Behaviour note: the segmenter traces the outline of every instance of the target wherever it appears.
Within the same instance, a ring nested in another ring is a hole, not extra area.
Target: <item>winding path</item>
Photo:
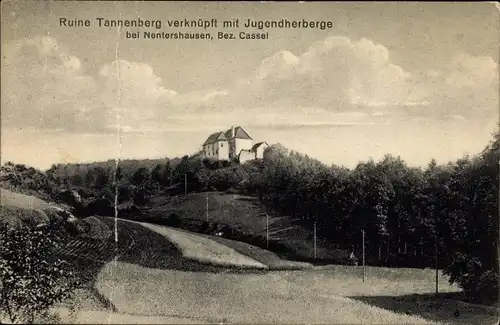
[[[193,259],[202,262],[206,262],[223,266],[234,266],[266,269],[269,267],[261,263],[239,253],[233,249],[207,238],[193,234],[172,229],[167,227],[145,223],[136,222],[139,224],[165,237],[180,249],[185,257]]]

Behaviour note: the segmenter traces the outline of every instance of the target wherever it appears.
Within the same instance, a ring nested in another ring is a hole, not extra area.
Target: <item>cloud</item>
[[[154,120],[177,93],[163,87],[161,78],[155,74],[152,67],[147,64],[117,60],[101,66],[98,76],[89,76],[82,71],[81,62],[78,58],[69,54],[66,48],[51,37],[38,37],[30,39],[25,39],[8,44],[2,50],[3,59],[2,66],[2,125],[21,128],[54,129],[63,129],[74,132],[114,132],[117,121],[125,126],[132,127],[139,125],[145,121]]]
[[[493,119],[498,116],[499,94],[499,85],[498,64],[489,56],[474,56],[463,53],[458,53],[450,59],[449,64],[444,67],[440,70],[433,70],[425,72],[420,79],[415,82],[419,90],[422,94],[422,98],[431,103],[434,113],[441,116],[446,115],[461,115],[469,117],[491,118]]]
[[[284,49],[261,60],[249,76],[244,76],[228,89],[202,89],[186,93],[179,93],[168,88],[165,81],[148,64],[120,59],[102,65],[95,77],[84,73],[81,61],[53,37],[40,37],[22,40],[8,44],[2,48],[2,124],[6,126],[45,129],[63,129],[73,132],[116,132],[117,122],[124,131],[133,130],[190,128],[231,123],[258,124],[280,123],[285,120],[289,124],[348,123],[370,123],[369,119],[392,114],[421,115],[444,117],[496,116],[498,112],[498,65],[490,56],[474,56],[464,53],[457,53],[446,66],[436,69],[411,73],[392,61],[388,48],[367,39],[353,40],[346,37],[332,36],[314,43],[303,53],[296,54]],[[346,119],[342,112],[360,112],[362,117],[356,120]],[[179,125],[179,118],[186,121],[184,125]]]
[[[287,107],[290,114],[296,107],[311,106],[321,107],[333,111],[361,110],[374,113],[373,109],[385,110],[387,114],[402,114],[435,116],[440,118],[448,115],[476,117],[487,116],[496,117],[498,113],[498,64],[489,56],[474,56],[464,53],[458,53],[450,59],[448,65],[439,69],[409,72],[391,60],[389,51],[386,47],[365,38],[356,41],[340,36],[332,36],[314,43],[303,54],[295,54],[289,51],[280,51],[262,60],[253,73],[245,80],[241,80],[236,88],[229,92],[233,100],[249,107],[265,106],[270,107]]]
[[[412,74],[390,61],[388,48],[363,38],[356,43],[345,37],[333,36],[312,44],[304,54],[296,55],[288,51],[281,51],[267,58],[263,59],[247,82],[241,84],[238,94],[238,98],[246,98],[250,104],[265,103],[288,103],[296,105],[308,105],[326,107],[335,110],[350,109],[352,104],[370,106],[374,103],[382,102],[392,104],[404,103],[411,97],[409,83]]]
[[[177,92],[163,87],[161,78],[155,74],[152,67],[143,63],[130,62],[125,60],[116,60],[101,67],[99,74],[99,83],[101,86],[100,97],[101,101],[107,104],[108,108],[120,116],[120,122],[128,127],[139,126],[144,122],[156,119],[158,110],[159,112],[172,98],[178,95]]]
[[[98,91],[98,86],[94,79],[82,73],[80,60],[76,57],[68,54],[67,50],[51,37],[39,37],[32,39],[25,39],[8,44],[2,50],[2,124],[7,126],[57,129],[58,128],[68,128],[76,130],[83,128],[101,129],[105,127],[105,117],[98,108],[100,104],[93,99],[94,94]]]

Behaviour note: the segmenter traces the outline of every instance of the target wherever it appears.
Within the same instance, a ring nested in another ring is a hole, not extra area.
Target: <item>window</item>
[[[223,142],[221,142],[221,147],[223,147]]]

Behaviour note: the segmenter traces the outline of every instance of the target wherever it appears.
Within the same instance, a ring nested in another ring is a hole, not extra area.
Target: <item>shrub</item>
[[[173,227],[178,227],[180,226],[182,221],[180,217],[176,214],[174,213],[169,215],[167,221],[167,225]]]
[[[468,298],[479,302],[483,301],[485,302],[498,300],[499,287],[498,282],[499,278],[497,270],[491,269],[486,269],[480,258],[472,256],[468,254],[457,253],[453,255],[453,261],[450,266],[445,269],[443,273],[450,275],[450,283],[456,282],[463,288]]]
[[[13,227],[5,223],[0,222],[0,285],[0,317],[8,317],[12,323],[32,323],[38,318],[46,314],[53,305],[69,297],[80,284],[73,274],[69,263],[54,256],[55,249],[63,243],[65,237],[60,224],[53,222],[38,226],[28,225]]]
[[[91,216],[86,218],[82,220],[80,225],[82,228],[83,234],[80,236],[96,239],[104,240],[110,237],[112,233],[111,229],[103,222],[95,217]]]
[[[110,200],[104,197],[99,197],[101,198],[94,198],[89,202],[85,208],[85,214],[88,215],[96,215],[109,216],[113,216],[115,211],[113,203],[110,202]]]

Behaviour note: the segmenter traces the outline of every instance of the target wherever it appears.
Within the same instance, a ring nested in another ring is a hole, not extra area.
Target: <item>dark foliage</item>
[[[12,322],[33,323],[39,317],[47,313],[50,307],[66,298],[70,297],[74,290],[80,285],[73,273],[71,264],[57,256],[56,251],[66,239],[63,225],[58,221],[50,221],[44,224],[34,225],[25,224],[14,227],[0,221],[0,315],[8,317]]]

